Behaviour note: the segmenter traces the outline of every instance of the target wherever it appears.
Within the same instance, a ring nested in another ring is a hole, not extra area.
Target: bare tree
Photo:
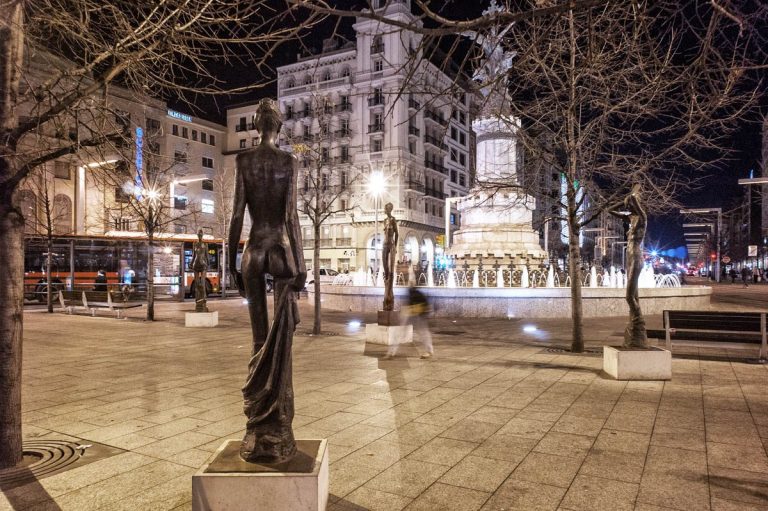
[[[323,97],[317,96],[312,98],[311,105],[318,123],[315,133],[308,133],[293,145],[293,151],[298,159],[301,170],[300,174],[298,208],[300,212],[308,218],[312,226],[313,238],[314,307],[313,334],[320,334],[322,325],[320,272],[320,251],[322,247],[322,226],[334,213],[343,213],[353,209],[349,197],[350,188],[360,175],[356,173],[351,177],[351,159],[349,146],[337,145],[335,141],[349,136],[349,128],[344,126],[332,126],[331,120],[335,106]]]
[[[251,86],[239,90],[231,88],[216,76],[211,62],[246,65],[257,76],[268,77],[271,73],[269,58],[282,42],[296,39],[323,16],[310,14],[297,19],[295,6],[275,11],[275,1],[191,0],[181,3],[136,2],[131,0],[0,0],[0,129],[0,263],[7,275],[6,285],[0,287],[0,468],[16,465],[21,459],[21,364],[23,285],[23,217],[13,200],[21,182],[34,169],[47,162],[97,146],[123,134],[111,132],[100,120],[105,116],[99,114],[111,84],[117,83],[140,94],[169,92],[189,99],[201,94],[241,91],[263,86],[271,79],[255,80]],[[75,137],[61,136],[56,144],[40,144],[59,125],[72,122]],[[41,48],[54,48],[40,65]],[[147,218],[154,219],[157,210],[145,210]]]
[[[215,236],[223,240],[222,246],[221,263],[220,267],[221,275],[220,283],[222,298],[226,297],[227,284],[229,277],[229,270],[226,266],[228,258],[227,259],[226,249],[233,208],[234,192],[235,183],[234,178],[234,170],[225,168],[220,172],[215,175],[213,180],[214,192]]]
[[[53,240],[55,234],[65,234],[71,231],[71,209],[68,204],[60,205],[59,197],[56,193],[54,176],[49,164],[40,167],[27,177],[22,184],[22,188],[31,191],[35,199],[33,211],[25,212],[25,217],[26,235],[33,235],[42,236],[46,239],[45,284],[42,288],[45,292],[45,298],[48,312],[53,313],[53,296],[56,286],[53,280]],[[36,286],[35,290],[36,295],[41,286]]]

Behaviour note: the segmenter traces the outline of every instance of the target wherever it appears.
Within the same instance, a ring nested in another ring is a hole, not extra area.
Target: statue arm
[[[292,252],[298,273],[294,286],[295,290],[302,290],[306,281],[307,272],[301,240],[301,233],[297,207],[298,203],[297,192],[297,184],[298,174],[296,166],[296,160],[291,157],[288,161],[292,168],[292,177],[289,184],[288,196],[286,201],[287,207],[285,220],[287,233],[288,234]]]
[[[228,250],[228,262],[230,273],[236,274],[236,265],[239,242],[242,231],[245,208],[246,204],[244,186],[241,173],[239,169],[240,165],[240,156],[236,159],[235,178],[235,186],[233,204],[233,211],[229,230],[227,250]]]

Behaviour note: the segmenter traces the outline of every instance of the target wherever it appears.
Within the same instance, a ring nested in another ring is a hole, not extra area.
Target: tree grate
[[[569,347],[561,346],[556,346],[547,348],[542,352],[549,353],[581,355],[594,356],[603,354],[603,350],[602,347],[598,348],[592,347],[585,348],[583,353],[573,353]]]

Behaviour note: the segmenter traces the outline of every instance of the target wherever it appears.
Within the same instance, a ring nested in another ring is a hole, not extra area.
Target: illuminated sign
[[[192,122],[192,117],[189,115],[185,114],[169,109],[167,111],[167,115],[173,118],[188,122]]]
[[[136,128],[135,147],[135,164],[136,168],[135,187],[134,194],[138,200],[142,200],[143,179],[142,181],[143,167],[143,130],[140,126]]]

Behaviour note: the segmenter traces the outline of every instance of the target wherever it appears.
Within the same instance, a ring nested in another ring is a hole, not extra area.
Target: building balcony
[[[443,166],[443,165],[433,161],[425,160],[423,165],[427,168],[437,171],[443,174],[447,174],[448,172],[447,168]]]
[[[245,124],[239,124],[235,125],[235,130],[236,132],[240,132],[247,131],[247,125]]]
[[[334,131],[334,136],[338,138],[348,138],[352,136],[352,132],[351,129],[342,129]]]
[[[337,156],[333,158],[333,163],[338,164],[344,164],[351,163],[351,158],[348,154],[347,156]]]
[[[425,135],[424,140],[424,144],[429,144],[439,150],[443,151],[447,151],[447,147],[445,143],[441,140],[431,135]]]
[[[350,103],[340,103],[342,104],[335,105],[335,112],[339,113],[344,112],[351,112],[352,110],[352,104]]]
[[[439,190],[430,188],[426,188],[424,191],[425,195],[439,199],[444,200],[447,196],[448,195]]]
[[[335,240],[336,242],[336,247],[351,247],[352,245],[352,237],[342,238],[337,237]]]
[[[420,129],[415,126],[409,125],[408,130],[409,135],[416,136],[416,137],[420,136]]]
[[[383,106],[385,103],[383,94],[379,96],[373,96],[369,98],[368,99],[368,105],[369,107],[378,106]]]
[[[424,116],[425,120],[429,120],[443,127],[447,126],[448,122],[442,115],[442,114],[436,111],[427,108],[424,112]]]
[[[416,191],[424,194],[425,189],[425,185],[422,181],[414,180],[407,180],[405,183],[405,189],[411,191]]]
[[[369,134],[376,133],[382,133],[384,130],[384,124],[382,123],[380,124],[369,124],[368,127],[368,132]]]

